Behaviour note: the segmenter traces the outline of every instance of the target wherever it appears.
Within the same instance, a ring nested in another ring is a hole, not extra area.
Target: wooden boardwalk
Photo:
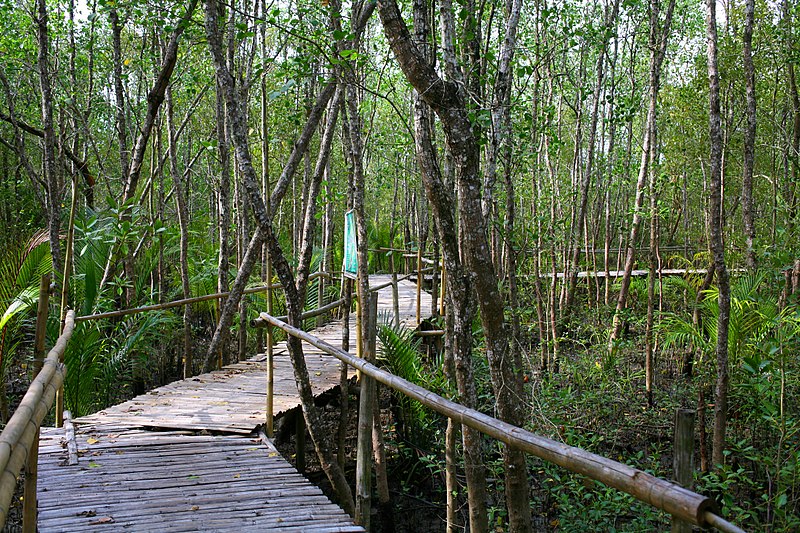
[[[270,441],[258,435],[266,416],[266,362],[263,354],[216,371],[166,385],[130,400],[74,421],[79,462],[69,467],[64,429],[42,428],[39,462],[39,531],[290,531],[347,532],[364,531],[282,458]],[[275,346],[274,410],[277,416],[300,405],[293,374],[284,343]],[[339,385],[340,361],[306,344],[305,353],[314,391],[318,394]],[[416,285],[407,281],[399,282],[400,320],[413,327],[416,313]],[[337,322],[317,329],[313,333],[332,345],[341,345],[341,328]],[[393,312],[391,287],[379,291],[379,312]],[[370,280],[374,287],[388,281],[388,276],[375,276]],[[423,292],[422,309],[430,310],[430,296]]]

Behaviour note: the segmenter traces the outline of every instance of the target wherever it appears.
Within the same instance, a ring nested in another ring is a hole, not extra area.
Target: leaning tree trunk
[[[279,243],[260,191],[260,187],[252,161],[249,146],[248,129],[246,121],[246,102],[241,102],[240,94],[234,86],[234,79],[226,64],[218,22],[220,5],[214,0],[206,0],[206,33],[218,82],[223,91],[228,109],[228,119],[237,162],[243,177],[252,209],[258,222],[258,227],[265,240],[277,274],[283,286],[286,297],[288,321],[290,325],[300,327],[302,322],[301,316],[307,281],[307,264],[305,274],[302,270],[295,286],[295,277]],[[314,398],[300,340],[290,335],[287,341],[305,421],[323,470],[330,481],[340,503],[351,516],[355,511],[352,493],[346,479],[321,431],[320,416],[314,402]],[[309,195],[309,206],[317,200]],[[308,212],[313,219],[314,210],[309,207]],[[253,255],[257,255],[258,246],[254,246]],[[313,221],[308,226],[313,228]]]
[[[612,330],[609,336],[608,347],[609,353],[614,351],[622,330],[623,323],[622,314],[626,306],[635,256],[635,251],[641,224],[645,189],[647,181],[651,150],[651,145],[654,141],[652,134],[657,116],[657,103],[660,84],[661,67],[666,53],[666,48],[675,4],[675,0],[670,0],[660,33],[657,28],[660,0],[651,0],[650,5],[651,16],[650,21],[650,88],[648,114],[645,128],[641,162],[637,182],[633,217],[627,249],[622,280],[615,311],[612,322]]]
[[[722,190],[722,136],[721,132],[719,76],[717,57],[716,3],[712,0],[707,0],[707,51],[709,86],[710,168],[710,191],[709,210],[710,232],[710,249],[714,263],[718,282],[719,293],[718,300],[719,307],[716,350],[717,374],[715,393],[715,413],[712,460],[715,469],[721,469],[724,463],[725,438],[727,421],[728,383],[728,333],[730,306],[730,290],[728,273],[725,262],[723,238],[721,194]]]
[[[481,208],[480,151],[459,85],[441,79],[415,45],[394,0],[379,0],[378,6],[385,34],[405,76],[441,120],[447,142],[455,162],[461,219],[470,222],[463,224],[464,254],[474,277],[486,342],[486,351],[500,418],[514,425],[522,425],[524,421],[522,406],[522,379],[518,354],[509,349],[509,337],[504,317],[504,302],[498,287],[498,282],[486,233],[486,223]],[[506,447],[503,454],[506,474],[505,488],[511,531],[530,531],[529,489],[525,457],[523,452]]]

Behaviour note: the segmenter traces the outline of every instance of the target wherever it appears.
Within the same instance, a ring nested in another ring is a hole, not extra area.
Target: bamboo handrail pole
[[[145,312],[163,310],[196,303],[229,297],[230,292],[224,292],[177,300],[161,304],[157,304],[122,310],[80,316],[75,319],[76,323],[92,320],[96,320],[112,318]],[[265,291],[269,289],[281,288],[281,284],[272,284],[274,285],[253,287],[244,290],[242,294],[251,294]]]
[[[445,335],[445,330],[428,330],[426,331],[414,331],[413,335],[419,337],[428,337],[441,336]]]
[[[305,320],[310,318],[314,318],[338,307],[345,303],[345,299],[341,298],[324,306],[324,307],[315,309],[301,314],[301,319]],[[268,322],[263,320],[259,317],[258,317],[250,321],[249,326],[255,328],[262,328],[271,326]],[[289,319],[285,316],[276,317],[283,321]]]
[[[705,512],[705,518],[706,524],[726,533],[746,533],[745,530],[726,520],[720,516],[711,512]]]
[[[47,390],[47,386],[57,380],[56,374],[62,365],[59,360],[74,329],[74,311],[70,310],[66,316],[64,331],[57,341],[55,346],[51,349],[40,371],[29,387],[18,407],[0,435],[0,472],[6,469],[14,448],[23,436],[28,421],[36,415],[36,409]]]
[[[97,320],[109,318],[114,318],[131,314],[169,309],[175,307],[212,300],[225,298],[229,296],[230,292],[223,292],[177,300],[161,304],[156,304],[123,310],[114,311],[81,316],[75,318],[76,323],[92,320]],[[279,283],[278,284],[262,285],[245,289],[242,294],[252,294],[266,291],[270,289],[279,289],[283,286]],[[331,274],[327,272],[315,272],[308,277],[309,281],[320,277],[326,277],[330,278]]]
[[[25,479],[23,493],[23,533],[35,533],[37,527],[38,509],[37,496],[39,433],[37,428],[30,451],[26,459],[25,472]],[[39,295],[37,306],[37,312],[34,347],[34,354],[32,380],[36,378],[42,367],[45,350],[46,334],[46,328],[49,309],[49,297],[50,275],[46,274],[41,277]]]
[[[382,284],[374,286],[375,287],[370,287],[370,292],[376,292],[386,288],[392,286],[393,281],[389,281]],[[401,277],[398,277],[397,282],[402,281],[416,275],[418,273],[414,272],[413,273],[407,274]],[[422,270],[423,274],[424,273],[432,271],[431,267]],[[354,298],[358,298],[355,295]]]
[[[394,375],[349,354],[301,330],[269,316],[262,312],[261,317],[283,330],[311,344],[382,383],[404,394],[441,414],[449,417],[462,424],[467,425],[509,445],[572,471],[602,482],[607,485],[632,495],[638,499],[672,515],[702,526],[709,525],[707,515],[714,507],[714,500],[688,490],[672,482],[660,479],[640,470],[584,450],[545,438],[469,408],[464,407]]]
[[[370,288],[370,292],[376,292],[391,286],[393,282],[389,281],[384,283]],[[397,282],[402,281],[417,275],[416,271],[397,278]],[[421,270],[422,273],[432,272],[434,267],[427,267]],[[353,297],[357,299],[357,295]]]
[[[64,364],[58,363],[60,371],[56,373],[53,380],[48,383],[42,398],[31,418],[27,420],[20,441],[16,443],[9,459],[0,476],[0,527],[4,527],[16,485],[16,479],[24,464],[30,448],[40,425],[52,406],[58,389],[63,384],[65,372]]]

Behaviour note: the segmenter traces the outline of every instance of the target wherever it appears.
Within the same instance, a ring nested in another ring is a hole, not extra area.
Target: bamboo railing
[[[744,531],[717,514],[711,499],[637,469],[592,453],[551,440],[451,401],[320,340],[308,333],[266,313],[262,313],[250,324],[256,327],[276,327],[291,335],[299,338],[360,371],[362,376],[384,384],[461,424],[471,427],[508,445],[625,492],[650,505],[671,514],[676,520],[703,527],[714,527],[724,532],[739,533]],[[26,485],[23,531],[36,531],[36,458],[38,454],[38,432],[41,424],[54,403],[56,392],[63,384],[66,372],[63,362],[64,351],[77,322],[117,317],[137,313],[171,308],[226,297],[229,293],[219,293],[161,304],[78,317],[70,310],[66,315],[62,334],[48,354],[20,404],[0,436],[0,528],[5,523],[20,471],[27,461]],[[46,320],[46,289],[50,284],[43,279],[40,294],[40,315],[44,314],[44,319],[37,322],[37,349],[43,346],[43,326]],[[320,316],[342,305],[346,300],[342,299],[324,305],[320,299],[317,309],[302,314],[303,319]],[[392,281],[370,289],[371,294],[393,285],[394,306],[397,307],[397,283],[399,279],[394,271]],[[267,387],[267,428],[271,427],[272,395]],[[279,288],[281,285],[265,285],[244,290],[246,294]],[[419,286],[424,272],[437,267],[422,268],[422,261],[418,260],[416,273]],[[363,478],[369,477],[370,468],[364,463],[359,467]],[[372,422],[361,425],[371,434],[362,436],[365,443],[371,436]],[[421,336],[442,335],[441,331],[420,332]],[[310,279],[331,274],[319,272],[311,275]],[[371,455],[365,452],[358,455],[368,461]]]
[[[643,502],[668,513],[677,519],[702,527],[715,527],[723,532],[736,533],[744,532],[739,527],[725,520],[716,513],[713,499],[693,492],[677,484],[651,475],[643,471],[593,453],[546,438],[451,401],[331,345],[266,313],[261,313],[260,318],[267,323],[297,337],[360,371],[364,375],[377,381],[464,425],[471,427],[510,446],[627,493]]]
[[[0,527],[5,524],[16,485],[16,481],[29,456],[38,452],[38,433],[42,422],[54,404],[56,393],[63,383],[66,371],[63,361],[64,352],[74,330],[75,322],[75,313],[71,310],[66,313],[63,331],[56,343],[44,360],[41,368],[0,436],[0,503]],[[23,527],[25,531],[35,531],[35,523],[25,523]],[[23,513],[25,519],[29,519],[27,507]],[[33,475],[35,480],[36,473],[28,471],[28,476]]]

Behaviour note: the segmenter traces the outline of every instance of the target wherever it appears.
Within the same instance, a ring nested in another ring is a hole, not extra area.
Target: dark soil
[[[416,466],[403,456],[396,442],[395,423],[391,408],[391,392],[381,387],[380,395],[381,419],[386,441],[389,485],[391,501],[386,512],[382,514],[376,497],[373,497],[371,529],[374,533],[390,533],[443,532],[445,528],[446,509],[443,476],[434,476],[417,460]],[[358,405],[357,389],[351,381],[351,393],[349,398],[345,473],[353,488],[355,481]],[[277,423],[276,442],[278,449],[287,460],[296,466],[296,453],[294,428],[299,409],[287,414]],[[340,391],[336,388],[318,398],[317,403],[323,419],[323,434],[335,436],[338,431],[340,411]],[[307,434],[305,450],[306,468],[304,474],[306,478],[321,488],[332,501],[336,501],[327,478],[322,470],[310,439]]]

